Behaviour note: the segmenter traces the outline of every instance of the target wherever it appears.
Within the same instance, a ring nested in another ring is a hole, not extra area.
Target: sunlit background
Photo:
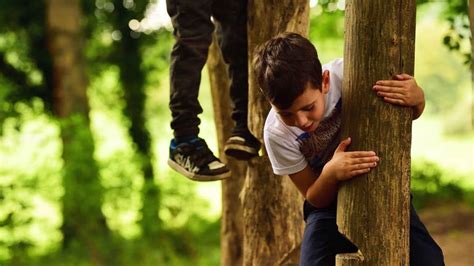
[[[173,172],[167,167],[168,147],[173,134],[169,126],[171,116],[168,107],[169,90],[168,83],[169,54],[173,44],[172,31],[164,0],[149,3],[144,19],[131,19],[128,24],[133,34],[151,36],[151,41],[143,49],[143,67],[149,69],[146,79],[146,111],[147,125],[152,137],[153,165],[155,172],[155,182],[160,191],[159,217],[165,237],[152,243],[137,244],[142,238],[140,225],[141,189],[143,182],[135,147],[128,133],[128,121],[123,114],[124,103],[117,66],[110,63],[89,71],[90,82],[88,93],[91,110],[90,114],[95,147],[95,158],[100,168],[100,180],[105,192],[102,209],[108,226],[124,244],[116,254],[118,263],[124,265],[218,265],[221,204],[220,196],[221,182],[207,183],[192,182]],[[474,206],[474,159],[474,135],[472,123],[472,100],[471,73],[463,53],[470,53],[469,39],[461,40],[459,49],[450,50],[443,43],[451,25],[446,18],[446,3],[427,3],[418,6],[417,17],[415,77],[425,92],[427,103],[424,115],[413,123],[412,153],[413,175],[413,188],[417,207],[430,218],[430,210],[443,204],[455,207]],[[62,236],[60,229],[62,223],[61,198],[64,192],[62,185],[62,145],[58,122],[45,112],[45,104],[38,98],[13,104],[6,100],[12,88],[7,78],[0,76],[0,98],[2,122],[0,141],[0,264],[25,265],[48,265],[52,262],[62,265],[89,265],[89,261],[78,254],[65,254],[60,251]],[[343,56],[344,1],[331,2],[311,0],[311,19],[310,38],[317,48],[322,62]],[[15,32],[0,33],[0,50],[11,65],[26,72],[31,83],[42,83],[42,73],[27,56],[23,49],[29,49]],[[207,72],[204,68],[199,99],[205,112],[201,115],[201,135],[213,150],[218,151]],[[97,53],[97,47],[107,47],[121,40],[124,33],[105,25],[89,36],[86,55],[93,58]],[[110,0],[95,0],[95,15],[100,23],[103,16],[114,12],[115,6]],[[133,5],[133,0],[123,1],[123,5]],[[19,115],[9,116],[13,111]]]

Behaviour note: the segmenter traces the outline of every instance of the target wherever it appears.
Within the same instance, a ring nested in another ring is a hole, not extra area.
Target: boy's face
[[[324,116],[325,104],[325,99],[324,94],[327,94],[329,90],[329,72],[325,71],[323,75],[322,89],[317,89],[309,83],[307,84],[304,92],[296,98],[290,107],[286,109],[280,109],[273,105],[273,107],[280,117],[283,122],[287,125],[297,127],[306,132],[312,132],[318,127]]]

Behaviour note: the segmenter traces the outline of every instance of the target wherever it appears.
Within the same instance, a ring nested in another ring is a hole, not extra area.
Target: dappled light
[[[221,257],[220,240],[222,211],[221,182],[196,183],[171,170],[167,164],[171,138],[169,100],[169,76],[170,54],[174,40],[164,1],[97,0],[82,4],[82,21],[77,51],[84,57],[73,65],[82,69],[87,90],[87,103],[81,103],[79,91],[52,91],[59,81],[51,75],[67,68],[51,69],[56,62],[66,63],[73,59],[54,60],[40,44],[46,44],[45,6],[19,6],[11,1],[0,14],[0,40],[0,265],[219,265]],[[452,239],[464,239],[466,233],[453,236],[457,230],[455,222],[443,228],[431,216],[442,207],[463,206],[441,217],[447,221],[458,212],[474,223],[474,166],[473,162],[474,140],[471,73],[465,54],[471,55],[469,38],[459,38],[459,49],[449,48],[443,40],[452,29],[444,14],[447,5],[443,3],[424,3],[418,5],[415,59],[415,74],[417,81],[424,90],[427,104],[424,115],[413,122],[412,151],[412,189],[415,205],[435,230],[434,237],[447,246],[446,265],[468,265],[449,263]],[[309,38],[317,47],[322,64],[344,55],[344,10],[346,1],[310,0],[311,9]],[[202,74],[199,99],[204,111],[201,115],[200,136],[206,140],[211,150],[217,155],[218,145],[208,74],[206,68]],[[70,115],[62,116],[55,110],[59,106],[72,110]],[[466,252],[462,255],[474,261],[474,255]],[[474,234],[466,225],[461,231]],[[90,221],[80,231],[81,221]],[[67,90],[71,84],[66,82],[61,88]]]

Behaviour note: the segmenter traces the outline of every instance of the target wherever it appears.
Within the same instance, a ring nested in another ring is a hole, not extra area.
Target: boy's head
[[[297,97],[303,94],[307,87],[315,88],[320,90],[322,82],[322,71],[321,66],[316,49],[309,40],[296,33],[282,33],[271,39],[259,47],[256,52],[254,58],[253,65],[258,84],[266,98],[275,106],[281,109],[286,109],[290,107]]]

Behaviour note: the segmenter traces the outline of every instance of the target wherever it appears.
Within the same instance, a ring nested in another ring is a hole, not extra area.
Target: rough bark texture
[[[88,85],[82,47],[80,0],[49,0],[47,4],[48,47],[52,59],[53,71],[54,111],[61,120],[61,134],[63,145],[64,172],[63,221],[62,229],[63,237],[63,242],[66,247],[74,240],[78,241],[90,252],[93,261],[98,262],[102,260],[101,247],[97,246],[95,239],[108,233],[105,220],[101,211],[102,201],[102,189],[99,179],[99,172],[93,156],[94,152],[94,143],[89,125],[89,106],[86,91]]]
[[[409,265],[409,184],[412,111],[408,108],[403,108],[388,104],[374,94],[371,88],[377,80],[391,79],[394,74],[405,73],[413,75],[414,65],[414,50],[416,6],[414,0],[395,0],[385,1],[354,0],[346,2],[345,49],[343,92],[343,137],[352,136],[351,150],[375,150],[381,159],[379,165],[367,175],[360,176],[344,184],[339,191],[337,220],[340,231],[358,246],[360,253],[346,256],[341,254],[337,258],[337,265]]]
[[[230,136],[231,131],[233,127],[233,121],[231,118],[231,103],[229,91],[229,82],[227,68],[224,62],[219,48],[214,37],[214,40],[209,50],[207,65],[209,73],[211,89],[213,101],[214,116],[218,140],[219,152],[221,160],[226,163],[232,173],[232,176],[222,182],[222,209],[221,232],[221,266],[227,266],[242,265],[243,253],[243,234],[242,207],[239,195],[242,188],[247,166],[246,162],[240,162],[224,155],[224,146],[225,142]]]
[[[263,156],[249,161],[249,168],[242,193],[243,203],[244,229],[244,265],[298,265],[298,251],[302,237],[304,225],[303,221],[302,208],[303,199],[288,177],[274,176],[268,159],[263,148]],[[256,46],[261,44],[277,34],[286,31],[292,31],[307,35],[308,30],[309,8],[308,1],[302,0],[263,0],[261,1],[249,1],[248,33],[249,49],[249,62],[251,63],[253,52]],[[263,142],[263,128],[266,116],[270,108],[268,103],[260,92],[252,71],[249,72],[249,126],[252,132]]]

